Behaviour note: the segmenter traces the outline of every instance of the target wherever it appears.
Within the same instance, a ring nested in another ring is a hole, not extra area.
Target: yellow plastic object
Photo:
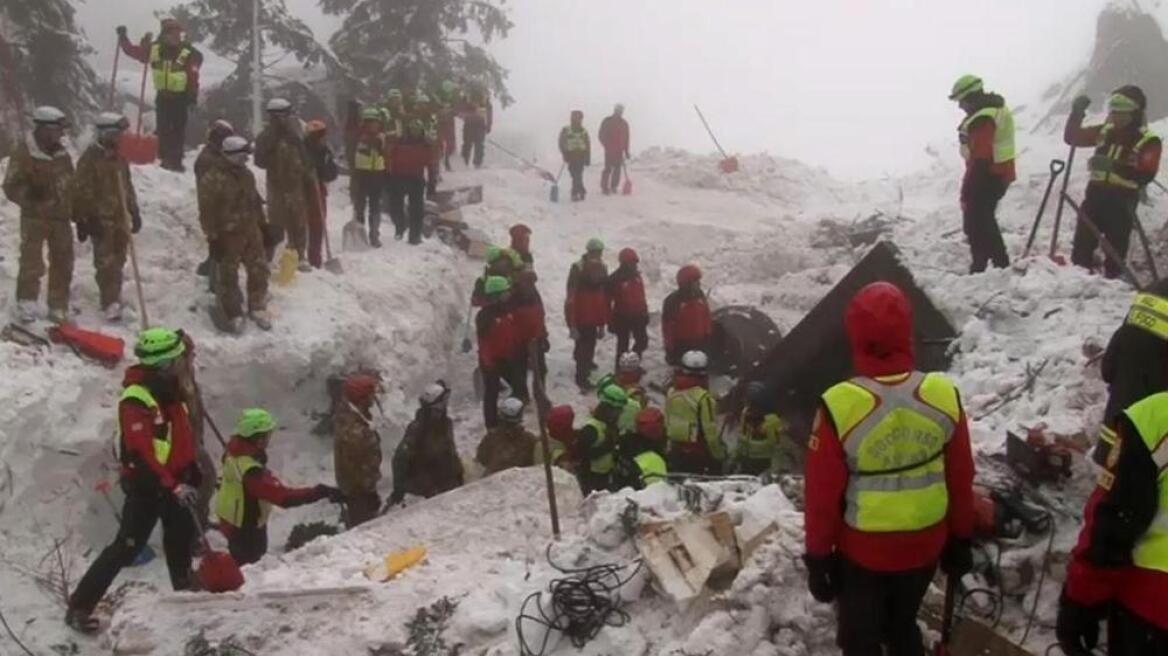
[[[280,286],[285,287],[289,286],[294,282],[299,262],[299,257],[297,252],[293,249],[285,249],[279,260],[278,267],[275,276],[275,282]]]
[[[372,565],[365,570],[365,577],[378,582],[385,582],[394,578],[403,571],[424,561],[427,555],[425,547],[417,546],[406,550],[393,552],[387,555],[383,562]]]

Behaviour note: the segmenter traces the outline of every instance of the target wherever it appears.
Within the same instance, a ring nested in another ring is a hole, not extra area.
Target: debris
[[[1071,474],[1071,450],[1065,443],[1049,440],[1041,430],[1031,430],[1025,440],[1012,432],[1007,433],[1006,462],[1023,480],[1031,484],[1048,483],[1055,483],[1069,478]]]
[[[291,552],[304,546],[319,537],[336,535],[340,532],[337,526],[321,521],[296,524],[291,530],[285,546],[285,553]]]
[[[1007,393],[977,415],[971,418],[975,421],[980,421],[990,416],[1012,402],[1033,391],[1034,386],[1038,378],[1046,367],[1050,359],[1046,358],[1036,367],[1028,363],[1026,367],[1026,377],[1024,381],[1013,387]]]
[[[713,327],[712,341],[710,349],[710,372],[716,375],[734,375],[751,370],[783,337],[782,332],[770,317],[756,308],[748,306],[736,305],[717,309],[712,315]]]
[[[725,589],[734,579],[742,564],[732,521],[726,511],[703,517],[688,517],[673,521],[642,524],[634,543],[664,593],[684,610],[707,589]]]
[[[386,582],[394,578],[403,571],[424,561],[427,555],[426,547],[416,546],[409,549],[393,552],[387,555],[382,562],[367,567],[364,572],[366,578],[378,582]]]
[[[50,347],[51,343],[48,339],[30,331],[26,328],[15,323],[10,323],[0,331],[0,339],[24,346],[46,347]]]

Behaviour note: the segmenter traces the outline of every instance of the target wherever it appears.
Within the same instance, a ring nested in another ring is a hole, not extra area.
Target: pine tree
[[[496,37],[505,38],[513,26],[505,6],[506,0],[320,0],[320,6],[326,13],[344,17],[342,28],[329,40],[333,51],[365,91],[379,95],[392,86],[416,85],[434,87],[446,80],[464,79],[488,89],[505,106],[513,102],[506,85],[507,72],[484,47]]]

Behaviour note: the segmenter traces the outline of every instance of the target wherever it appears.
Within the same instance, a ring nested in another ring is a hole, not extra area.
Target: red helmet
[[[560,405],[551,408],[547,416],[547,426],[549,433],[552,437],[563,441],[571,437],[573,430],[573,425],[575,417],[573,407],[566,405]]]
[[[378,386],[378,380],[373,376],[366,374],[355,374],[346,378],[343,387],[343,392],[346,399],[354,403],[365,403],[371,400]]]
[[[913,365],[913,320],[911,303],[900,288],[888,282],[876,282],[863,287],[850,301],[845,317],[846,330],[852,346],[853,358],[859,372],[865,375],[887,375],[911,370]]]
[[[665,417],[661,410],[653,407],[643,409],[639,412],[636,418],[636,430],[638,434],[646,438],[654,440],[664,440],[665,436]]]
[[[532,230],[525,224],[520,223],[512,226],[509,230],[509,234],[513,239],[522,236],[528,236],[532,234]]]
[[[637,264],[639,261],[639,256],[635,250],[631,248],[624,248],[619,253],[619,264],[626,265]]]
[[[689,264],[680,268],[677,274],[677,282],[678,286],[683,286],[700,281],[702,276],[700,268],[694,264]]]

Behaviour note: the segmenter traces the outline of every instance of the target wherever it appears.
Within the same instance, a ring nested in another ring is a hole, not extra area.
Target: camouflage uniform
[[[207,450],[205,442],[205,421],[202,400],[198,392],[194,366],[195,346],[188,336],[184,336],[188,348],[176,362],[175,373],[193,432],[196,452],[196,463],[201,475],[199,479],[197,509],[204,526],[209,524],[211,499],[218,486],[215,461]]]
[[[410,423],[402,440],[393,456],[394,493],[391,499],[397,500],[409,494],[430,498],[461,486],[464,481],[463,467],[455,446],[452,423],[448,417],[435,419],[425,416],[425,410],[419,410],[414,421]]]
[[[535,464],[535,453],[538,441],[535,436],[520,425],[501,424],[488,432],[478,446],[476,459],[484,468],[484,477],[514,467],[527,467]]]
[[[24,143],[20,144],[10,159],[3,185],[4,195],[21,209],[21,242],[16,294],[17,301],[36,301],[39,295],[40,281],[46,272],[43,251],[47,242],[49,256],[48,303],[50,310],[67,311],[74,263],[72,219],[68,189],[74,170],[72,159],[63,147],[52,155],[44,152],[30,134]]]
[[[130,216],[138,214],[139,210],[128,163],[115,149],[108,150],[95,142],[80,157],[73,180],[71,196],[75,222],[87,225],[93,240],[95,275],[100,294],[100,304],[103,309],[120,301],[131,224]],[[124,188],[126,207],[122,205],[119,184]]]
[[[380,507],[380,498],[377,491],[377,486],[381,476],[382,453],[380,436],[372,427],[371,418],[346,400],[341,399],[337,404],[335,415],[334,464],[337,485],[347,498],[346,524],[350,527],[358,525],[375,517]]]
[[[268,125],[257,138],[255,148],[255,164],[267,171],[267,198],[270,223],[281,233],[274,241],[278,243],[287,235],[288,247],[294,249],[304,261],[307,241],[308,204],[318,202],[315,195],[318,185],[314,168],[309,159],[302,139],[299,135]]]
[[[242,297],[239,286],[238,271],[241,262],[247,271],[247,298],[249,311],[256,312],[266,309],[269,275],[269,266],[263,243],[263,231],[264,223],[263,202],[258,193],[254,176],[248,167],[237,165],[223,159],[206,171],[199,186],[199,217],[204,232],[212,247],[215,263],[216,295],[221,309],[228,320],[243,316]]]
[[[198,205],[199,220],[201,225],[206,225],[207,221],[204,217],[204,209],[201,201],[205,174],[213,168],[225,163],[220,147],[207,143],[201,149],[194,163],[194,171],[196,183],[197,197],[200,201]],[[213,261],[209,256],[207,262],[208,267],[207,272],[209,287],[210,291],[215,292],[215,266]]]

